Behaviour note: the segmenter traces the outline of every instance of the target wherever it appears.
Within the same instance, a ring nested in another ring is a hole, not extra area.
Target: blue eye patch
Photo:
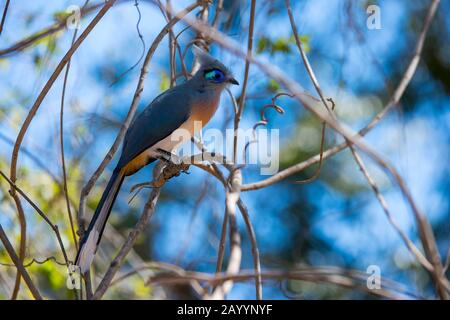
[[[224,74],[221,70],[217,69],[213,69],[211,70],[206,70],[204,74],[205,79],[216,83],[220,83],[225,81],[225,76]]]

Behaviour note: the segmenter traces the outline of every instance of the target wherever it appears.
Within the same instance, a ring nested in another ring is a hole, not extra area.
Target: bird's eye
[[[214,70],[207,70],[204,75],[206,80],[208,80],[212,81],[216,83],[220,83],[224,81],[225,80],[225,76],[223,72],[221,70],[217,69],[212,69]]]

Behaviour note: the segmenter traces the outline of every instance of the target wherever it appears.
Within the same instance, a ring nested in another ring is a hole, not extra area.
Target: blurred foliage
[[[381,246],[375,262],[382,262],[387,275],[428,297],[434,292],[427,273],[396,247],[383,248],[383,242],[370,227],[373,221],[363,215],[374,208],[382,215],[370,189],[359,174],[347,150],[326,161],[317,180],[307,186],[290,183],[314,175],[317,165],[264,190],[243,194],[256,229],[264,269],[291,269],[305,265],[332,265],[345,268],[364,268],[366,262],[357,250],[343,250],[336,241],[316,226],[326,218],[336,214],[335,226],[346,224],[356,231],[365,227],[375,233],[371,246]],[[66,96],[65,146],[69,196],[73,215],[77,216],[79,196],[82,187],[103,158],[128,110],[138,72],[122,73],[135,63],[133,53],[140,52],[141,47],[130,46],[138,35],[130,33],[127,39],[112,36],[113,47],[104,50],[102,59],[94,59],[94,53],[88,51],[78,57],[68,87],[74,91]],[[177,264],[189,270],[214,272],[223,208],[223,193],[219,182],[208,182],[208,194],[196,210],[197,187],[206,183],[205,176],[191,168],[191,176],[182,175],[164,187],[155,216],[138,241],[123,270],[122,275],[142,265],[143,261],[160,261]],[[300,39],[320,77],[331,77],[342,94],[336,100],[336,114],[347,124],[359,128],[377,113],[402,75],[409,60],[429,1],[402,2],[404,21],[395,36],[405,40],[405,44],[392,49],[386,56],[376,56],[384,70],[370,69],[372,83],[359,78],[352,84],[341,55],[357,47],[369,56],[367,45],[355,39],[355,31],[349,26],[348,1],[341,1],[339,16],[344,27],[327,36],[310,33],[301,35]],[[36,115],[45,126],[37,124],[33,135],[27,137],[20,156],[18,178],[19,185],[59,228],[69,257],[73,258],[75,253],[62,184],[58,129],[60,89],[59,81],[47,98],[48,104]],[[42,38],[29,48],[6,59],[0,58],[1,85],[0,104],[0,170],[8,173],[13,140],[30,106],[51,70],[67,49],[72,33],[66,30]],[[404,117],[412,117],[425,103],[430,114],[439,114],[447,107],[450,94],[449,30],[448,23],[449,2],[443,1],[426,41],[421,64],[399,107]],[[322,124],[287,97],[279,103],[287,112],[283,116],[270,114],[268,128],[281,128],[280,170],[318,154]],[[258,11],[255,39],[255,51],[282,66],[284,70],[313,92],[304,69],[297,68],[301,63],[294,36],[277,34],[266,20],[275,18],[278,23],[288,23],[283,2],[269,1]],[[116,204],[95,262],[95,275],[101,276],[120,245],[141,214],[148,193],[145,189],[134,201],[128,204],[130,187],[136,183],[148,180],[150,169],[146,169],[126,182]],[[281,285],[270,282],[264,285],[267,297],[281,298],[290,297],[313,299],[373,298],[364,293],[336,286],[298,281],[287,281]],[[197,298],[189,286],[145,286],[146,277],[152,273],[135,274],[115,284],[105,297],[118,299],[175,298]],[[53,256],[58,262],[64,262],[53,232],[23,199],[27,220],[27,246],[25,264],[35,258],[41,261]],[[39,264],[35,263],[27,268],[46,298],[73,299],[73,293],[66,288],[67,269],[52,260]],[[251,72],[244,118],[250,121],[259,119],[261,108],[274,94],[284,90],[277,81],[260,77],[255,68]],[[242,1],[224,1],[224,13],[219,25],[222,30],[246,43],[248,8]],[[0,221],[17,249],[19,242],[19,221],[7,182],[0,179]],[[147,103],[159,92],[170,87],[169,70],[160,70],[152,67],[141,104]],[[450,215],[447,196],[440,204],[447,218],[434,221],[433,227],[440,248],[447,248]],[[23,12],[16,22],[20,35],[29,35],[31,30],[38,30],[44,12]],[[0,265],[0,299],[9,299],[14,284],[15,268]],[[88,219],[95,209],[110,173],[110,165],[95,186],[87,200]],[[372,1],[364,1],[349,9],[357,29],[365,31],[357,22],[365,20],[365,5]],[[249,241],[242,225],[244,255],[243,269],[252,268]],[[436,188],[448,193],[450,189],[449,174],[436,178]],[[67,15],[66,11],[55,10],[45,14],[48,22],[62,21]],[[25,90],[15,82],[10,84],[4,73],[20,73]],[[344,44],[342,50],[332,47],[339,34],[355,42]],[[263,179],[251,166],[244,176],[246,182]],[[340,141],[329,128],[326,134],[326,148]],[[294,7],[296,18],[301,17],[304,9],[314,4],[312,0]],[[389,78],[390,88],[372,82],[379,75]],[[0,264],[11,264],[11,260],[0,245]],[[180,39],[182,47],[196,36],[188,31]],[[23,283],[19,298],[31,299]],[[86,42],[86,50],[98,49],[97,44]],[[390,187],[384,180],[377,178],[382,188]],[[163,55],[160,62],[168,66],[168,57]],[[136,20],[131,20],[127,22],[134,31]],[[222,104],[230,104],[223,96]],[[358,68],[369,68],[368,63]],[[145,36],[146,43],[153,39]]]
[[[160,81],[159,88],[161,92],[165,91],[165,90],[169,89],[170,85],[170,78],[166,72],[161,72],[160,75]]]
[[[263,36],[257,40],[257,45],[256,52],[260,54],[260,53],[267,52],[272,55],[278,53],[282,54],[286,54],[291,53],[293,49],[297,50],[295,46],[296,46],[296,41],[294,36],[287,38],[283,37],[279,37],[275,39],[271,39],[265,36]],[[305,35],[300,35],[299,37],[303,47],[303,48],[307,54],[310,51],[309,36]]]

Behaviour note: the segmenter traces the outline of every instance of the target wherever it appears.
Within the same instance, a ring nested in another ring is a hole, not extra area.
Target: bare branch
[[[161,188],[170,179],[175,176],[178,176],[180,171],[186,170],[186,165],[181,158],[181,162],[176,164],[171,162],[166,165],[162,162],[158,162],[154,168],[153,175],[153,179],[150,184],[153,188],[148,200],[144,208],[143,213],[134,228],[126,239],[119,252],[111,263],[106,273],[94,294],[92,298],[93,300],[101,299],[102,297],[110,286],[115,275],[120,268],[129,252],[130,252],[137,238],[142,232],[148,223],[155,210],[155,207],[159,197]]]
[[[0,174],[10,185],[11,186],[11,190],[17,191],[35,210],[44,220],[52,229],[54,232],[58,241],[60,248],[65,260],[68,267],[69,263],[69,262],[66,251],[63,244],[59,231],[59,229],[57,225],[52,223],[50,219],[47,216],[23,191],[10,179],[0,170]]]
[[[377,125],[382,118],[387,114],[390,109],[397,105],[410,82],[417,68],[423,48],[424,42],[430,25],[436,11],[437,7],[439,1],[433,1],[428,11],[426,19],[415,46],[414,55],[395,91],[386,105],[373,119],[370,123],[358,132],[359,135],[364,136]],[[290,176],[302,171],[312,165],[318,163],[320,160],[319,154],[312,157],[302,162],[285,169],[266,179],[258,182],[244,184],[241,190],[244,191],[254,190],[266,187],[281,181]],[[349,146],[348,141],[327,149],[323,154],[323,159],[326,159],[336,154]]]
[[[262,300],[262,280],[260,275],[261,271],[260,257],[255,232],[247,208],[239,195],[239,199],[237,203],[246,225],[248,234],[251,242],[253,260],[255,271],[255,276],[256,300]],[[224,257],[225,249],[227,225],[229,220],[228,211],[226,210],[223,221],[216,265],[216,273],[221,272]],[[227,190],[231,191],[232,187],[228,180],[224,176],[215,163],[211,163],[212,171],[207,168],[196,165],[219,180]],[[200,141],[193,139],[197,146],[201,149],[203,153],[207,153],[206,149]],[[235,167],[224,164],[224,166],[232,172],[237,171]],[[220,155],[215,155],[219,158],[225,158]],[[231,93],[230,94],[234,102],[234,99]]]
[[[47,262],[52,261],[59,265],[63,266],[67,266],[65,262],[59,262],[53,255],[42,260],[36,259],[37,258],[33,258],[27,263],[22,265],[26,268],[31,266],[34,264],[39,264],[39,265],[47,263]],[[0,262],[0,265],[7,267],[15,267],[15,264],[12,264]]]
[[[404,93],[415,73],[417,68],[420,61],[422,52],[427,34],[429,28],[437,10],[440,0],[432,0],[427,12],[424,24],[420,33],[417,39],[415,47],[413,56],[408,66],[403,75],[401,80],[389,101],[385,107],[376,116],[367,126],[360,134],[365,135],[367,130],[369,131],[378,124],[378,123],[392,108],[398,104]]]
[[[346,126],[337,121],[333,114],[327,113],[320,109],[315,107],[311,101],[302,92],[301,86],[293,80],[277,67],[267,62],[244,53],[236,42],[229,37],[198,21],[194,21],[190,19],[185,20],[194,28],[202,31],[224,48],[232,52],[236,55],[257,65],[262,72],[271,77],[287,88],[304,107],[344,137],[348,143],[354,144],[362,150],[378,163],[393,179],[401,190],[408,202],[414,215],[419,228],[419,233],[427,255],[434,267],[433,276],[435,283],[439,285],[438,291],[441,297],[445,294],[445,290],[441,287],[442,282],[435,277],[442,277],[442,266],[432,231],[427,220],[416,204],[409,190],[401,177],[395,168],[381,157],[376,150],[372,148],[363,140],[361,136]],[[424,29],[426,31],[431,20],[437,8],[439,1],[436,0],[431,3],[427,17],[427,22]]]
[[[263,299],[262,290],[262,284],[261,267],[259,251],[256,239],[256,234],[253,227],[247,208],[241,198],[236,202],[244,219],[247,229],[251,243],[253,260],[255,272],[255,277],[256,299],[261,300]]]
[[[235,170],[231,172],[229,179],[230,185],[230,190],[226,189],[226,199],[225,201],[226,211],[225,215],[229,217],[230,233],[230,254],[226,274],[236,274],[239,272],[242,258],[241,242],[241,238],[238,230],[236,218],[236,205],[240,196],[240,187],[242,179],[240,170]],[[233,285],[233,281],[229,280],[214,289],[213,294],[205,296],[205,299],[212,299],[216,300],[220,299],[224,299],[227,294],[231,289]]]
[[[428,255],[429,259],[433,259],[433,266],[431,266],[427,260],[406,236],[401,230],[400,235],[405,242],[407,247],[431,275],[435,283],[439,295],[442,299],[446,299],[447,295],[445,287],[447,282],[442,275],[442,266],[432,230],[426,218],[418,209],[412,197],[403,180],[397,172],[395,168],[383,161],[381,157],[372,153],[372,157],[383,167],[388,170],[397,182],[404,195],[407,197],[419,226],[419,230],[424,248]],[[285,1],[293,32],[304,63],[311,80],[324,105],[331,114],[331,118],[335,119],[327,103],[317,79],[300,42],[291,9],[289,0]],[[383,199],[377,190],[378,190],[366,169],[361,159],[352,145],[347,136],[344,135],[349,145],[355,159],[378,198],[389,218],[390,216],[389,212]],[[404,76],[405,82],[409,83],[420,58],[420,51],[423,46],[425,34],[422,32],[418,40],[416,51],[411,63]],[[424,28],[426,31],[428,27],[436,9],[439,1],[434,1],[430,6]],[[398,100],[403,93],[406,87],[400,83]],[[400,230],[397,225],[393,223],[394,228],[398,231]]]
[[[140,272],[144,270],[149,270],[153,271],[156,270],[161,270],[181,274],[185,273],[185,270],[175,265],[162,262],[149,262],[137,267],[132,270],[121,276],[116,278],[115,280],[111,282],[111,286],[113,286]],[[202,297],[204,293],[204,289],[200,285],[198,281],[193,280],[189,284],[191,287],[199,297]],[[146,286],[148,281],[152,279],[151,275],[146,282]]]
[[[129,252],[132,248],[137,238],[142,232],[147,225],[149,220],[153,214],[160,194],[160,188],[153,188],[147,201],[144,208],[143,213],[133,229],[122,246],[119,252],[111,263],[106,273],[95,292],[92,299],[97,300],[102,298],[102,297],[110,286],[115,275],[120,268]],[[154,169],[153,175],[155,180],[162,174],[162,163],[158,162]]]
[[[0,24],[0,36],[3,30],[4,25],[6,18],[8,9],[10,2],[10,0],[6,0],[6,1],[2,17]]]
[[[11,158],[11,165],[10,176],[12,183],[16,183],[17,173],[17,167],[18,155],[20,150],[21,144],[30,124],[46,95],[71,57],[95,26],[114,3],[116,0],[108,0],[102,8],[64,56],[54,71],[39,95],[29,112],[22,126],[21,127],[14,146]],[[10,192],[16,204],[20,223],[21,223],[21,235],[19,256],[22,262],[25,254],[26,240],[26,224],[22,206],[20,202],[20,198],[16,195],[14,187],[10,191]],[[17,290],[20,282],[19,274],[16,279],[16,286]]]
[[[237,112],[235,116],[234,125],[233,157],[233,162],[237,164],[237,155],[238,133],[239,125],[241,120],[243,109],[244,108],[249,74],[250,64],[250,60],[246,60],[243,85],[241,94],[239,98]],[[256,5],[256,0],[252,0],[251,5],[249,23],[249,28],[247,50],[247,56],[251,57],[252,53],[253,45],[253,39],[254,25]]]
[[[67,52],[62,59],[54,71],[39,95],[29,112],[20,130],[14,146],[11,162],[11,180],[15,183],[16,177],[17,163],[19,150],[24,137],[27,130],[36,113],[45,97],[63,69],[66,65],[74,53],[96,25],[111,7],[112,7],[116,0],[107,0],[102,8]]]
[[[310,267],[308,268],[301,268],[297,270],[284,271],[276,270],[266,270],[261,273],[262,278],[266,280],[275,280],[279,281],[290,280],[298,280],[316,283],[332,284],[355,290],[363,291],[372,295],[389,299],[393,299],[416,298],[416,296],[403,290],[394,282],[387,279],[383,282],[383,288],[375,290],[369,289],[366,284],[367,274],[354,270],[350,270],[337,268],[319,267]],[[251,280],[255,277],[253,270],[249,271],[244,270],[235,275],[224,273],[214,275],[198,272],[183,272],[178,269],[176,273],[168,273],[160,274],[150,278],[147,283],[150,284],[177,284],[188,283],[194,280],[201,282],[206,282],[214,285],[230,281],[239,282]]]
[[[5,248],[12,260],[18,272],[24,280],[33,296],[37,300],[43,300],[37,288],[32,281],[28,273],[24,267],[22,262],[15,252],[13,247],[2,227],[0,223],[0,238]]]
[[[380,191],[378,187],[373,179],[370,175],[362,159],[353,146],[350,146],[350,149],[361,171],[364,175],[375,194],[377,198],[390,223],[394,228],[397,232],[405,244],[408,249],[424,268],[429,271],[433,271],[433,267],[428,260],[424,257],[422,253],[414,244],[409,238],[401,229],[397,222],[391,214],[386,201]]]
[[[55,23],[52,25],[32,34],[24,39],[17,42],[13,45],[9,47],[4,49],[0,49],[0,57],[4,57],[13,53],[21,51],[32,45],[41,39],[53,34],[65,28],[65,27],[70,16],[69,16],[64,19]],[[100,2],[91,6],[82,9],[80,12],[81,18],[101,7],[104,1],[100,1]]]
[[[68,216],[73,239],[76,248],[78,249],[78,243],[75,230],[69,197],[67,183],[67,176],[65,160],[64,143],[64,107],[66,87],[70,68],[71,63],[71,59],[69,58],[64,75],[62,91],[61,95],[60,114],[60,142],[61,162],[63,178],[63,192],[65,197],[66,203],[67,212]],[[73,46],[76,39],[78,29],[75,29],[73,35],[72,39],[71,46]],[[86,0],[85,7],[86,5],[89,0]]]

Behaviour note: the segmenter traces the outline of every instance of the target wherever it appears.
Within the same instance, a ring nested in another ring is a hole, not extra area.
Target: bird
[[[141,112],[132,121],[124,137],[121,155],[97,206],[89,225],[80,242],[74,265],[79,267],[80,272],[84,273],[88,271],[92,263],[114,203],[125,177],[132,175],[147,165],[161,158],[161,154],[175,154],[178,146],[190,139],[195,133],[208,123],[215,113],[219,105],[221,92],[230,84],[239,85],[232,73],[225,65],[204,50],[194,45],[193,50],[199,64],[198,69],[190,79],[167,90],[159,95]],[[183,129],[190,134],[173,139],[174,133]]]

